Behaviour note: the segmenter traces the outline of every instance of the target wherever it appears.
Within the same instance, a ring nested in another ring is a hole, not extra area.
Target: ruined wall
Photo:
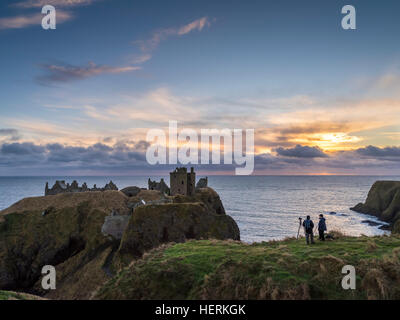
[[[170,194],[170,189],[165,182],[163,178],[161,178],[160,182],[152,181],[149,177],[148,182],[148,189],[151,190],[156,190],[168,195]]]
[[[188,182],[187,191],[187,195],[192,196],[195,194],[196,175],[194,172],[193,168],[191,168],[191,172],[187,174],[187,184]]]
[[[46,183],[45,190],[45,196],[52,195],[56,195],[62,193],[74,193],[81,192],[98,191],[102,191],[113,190],[118,191],[118,189],[116,185],[111,181],[102,188],[98,188],[95,184],[93,188],[88,188],[86,183],[85,183],[80,187],[77,181],[75,180],[70,184],[65,182],[64,180],[59,181],[58,179],[53,186],[52,188],[49,188],[48,182]]]

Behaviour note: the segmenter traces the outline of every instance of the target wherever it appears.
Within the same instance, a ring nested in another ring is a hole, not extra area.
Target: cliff
[[[222,239],[240,239],[239,230],[233,219],[226,215],[218,195],[211,188],[206,188],[195,198],[185,198],[166,197],[156,190],[141,190],[134,198],[118,191],[67,193],[50,196],[23,199],[0,213],[0,290],[23,291],[54,299],[88,299],[97,287],[111,278],[118,268],[140,257],[144,252],[167,242],[182,242],[188,239],[213,238]],[[41,268],[48,264],[56,267],[57,275],[57,290],[46,292],[41,289]],[[207,204],[199,198],[207,199]]]
[[[360,203],[350,209],[362,213],[373,215],[384,221],[392,223],[394,226],[394,231],[397,231],[398,227],[400,227],[400,181],[378,181],[374,183],[369,192],[365,203]]]

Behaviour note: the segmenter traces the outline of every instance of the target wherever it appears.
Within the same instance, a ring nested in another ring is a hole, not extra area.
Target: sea
[[[375,217],[351,211],[349,208],[366,199],[369,189],[376,180],[400,180],[400,176],[208,176],[209,186],[216,190],[220,196],[226,211],[237,223],[239,227],[242,241],[249,243],[283,239],[287,237],[296,237],[299,229],[299,217],[305,218],[309,214],[314,222],[318,222],[318,215],[322,213],[326,218],[328,230],[337,230],[345,234],[354,236],[365,235],[382,235],[386,233],[377,226],[372,226],[362,221],[367,220],[384,224]],[[128,186],[147,187],[148,176],[95,176],[61,177],[0,177],[0,210],[4,209],[21,199],[27,197],[43,196],[46,182],[52,186],[56,180],[64,180],[69,183],[76,179],[81,184],[85,181],[90,188],[95,184],[100,188],[111,180],[121,189]],[[152,181],[164,178],[168,183],[169,177],[151,176]]]

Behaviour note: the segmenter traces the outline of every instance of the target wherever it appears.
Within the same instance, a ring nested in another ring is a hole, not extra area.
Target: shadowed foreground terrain
[[[29,294],[17,292],[9,291],[1,291],[0,289],[0,300],[46,300],[46,299],[36,296]]]
[[[90,299],[97,288],[107,281],[121,268],[129,264],[132,260],[140,258],[144,252],[170,242],[183,242],[189,239],[240,239],[240,232],[234,220],[226,214],[218,194],[210,188],[203,188],[192,197],[177,196],[171,197],[163,196],[160,192],[151,190],[142,190],[135,196],[130,197],[119,191],[70,193],[23,199],[0,213],[0,290],[4,290],[31,293],[51,299]],[[45,264],[56,267],[57,279],[57,290],[46,291],[41,288],[42,268]]]
[[[303,238],[248,244],[240,242],[240,232],[235,221],[226,214],[218,194],[212,188],[201,188],[192,196],[167,196],[155,190],[136,190],[132,195],[117,191],[72,193],[45,197],[27,198],[0,212],[0,291],[0,299],[38,299],[20,292],[30,293],[50,299],[400,299],[400,236],[395,226],[392,236],[370,237],[346,237],[336,232],[332,234],[334,239],[307,246]],[[374,185],[365,204],[358,205],[357,210],[374,208],[376,214],[389,211],[392,222],[397,221],[400,206],[397,188],[392,182],[381,182]],[[41,268],[46,264],[54,265],[57,272],[57,290],[45,291],[41,288]],[[356,290],[344,290],[340,284],[344,275],[340,272],[345,265],[355,266],[357,278]]]
[[[132,262],[130,266],[124,269],[98,291],[95,297],[99,299],[400,299],[400,236],[364,237],[340,237],[336,240],[316,243],[312,246],[306,246],[303,239],[297,240],[293,239],[248,245],[237,241],[228,240],[224,241],[214,240],[189,241],[181,244],[169,244],[145,254],[142,259]],[[342,275],[342,267],[348,264],[355,266],[357,275],[357,290],[344,290],[341,285]]]

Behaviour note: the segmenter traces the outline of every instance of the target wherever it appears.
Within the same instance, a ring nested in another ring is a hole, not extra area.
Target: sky
[[[149,144],[146,140],[147,130],[156,128],[167,129],[169,120],[178,121],[178,128],[255,129],[255,174],[308,174],[400,175],[400,26],[398,1],[343,1],[193,0],[143,1],[121,0],[1,0],[0,7],[0,175],[136,175],[168,172],[173,166],[148,165],[145,154]],[[57,30],[44,30],[41,26],[42,6],[52,4],[57,12]],[[341,27],[342,7],[349,4],[356,8],[357,30],[345,30]],[[198,166],[202,174],[233,174],[234,167],[227,165]]]

